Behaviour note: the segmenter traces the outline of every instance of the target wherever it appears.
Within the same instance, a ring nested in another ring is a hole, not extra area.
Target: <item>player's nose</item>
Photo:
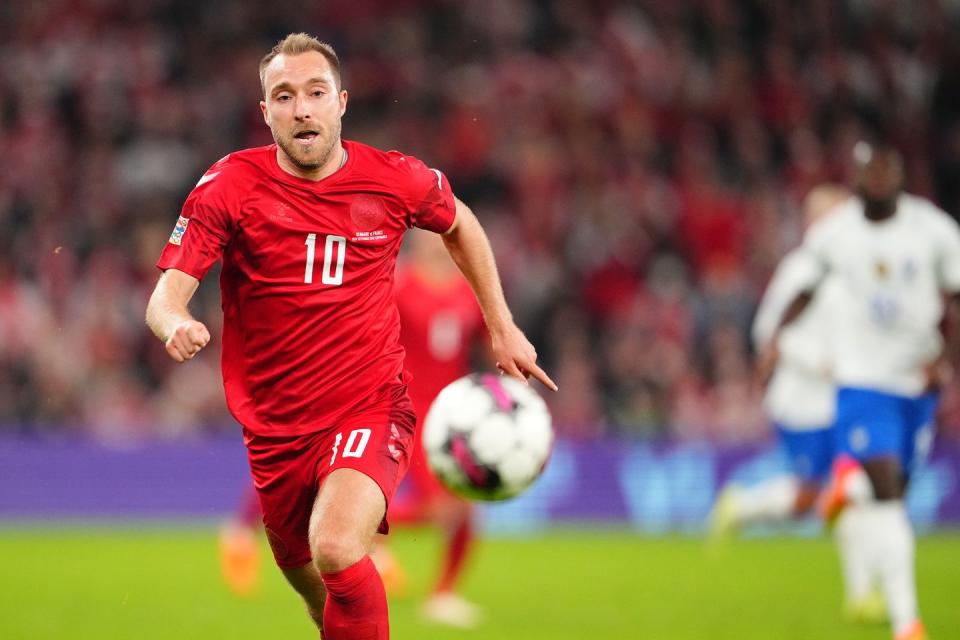
[[[294,106],[294,116],[296,120],[300,121],[305,120],[310,118],[310,114],[305,100],[296,99]]]

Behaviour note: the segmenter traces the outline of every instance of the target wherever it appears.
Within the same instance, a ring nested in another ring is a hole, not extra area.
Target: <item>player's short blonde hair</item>
[[[807,194],[803,201],[802,207],[805,228],[811,226],[826,215],[831,212],[840,204],[852,196],[852,192],[845,186],[833,183],[822,183],[813,187]]]
[[[290,33],[276,44],[261,60],[259,66],[259,74],[262,93],[266,95],[264,80],[266,68],[274,58],[281,54],[288,55],[297,55],[313,51],[321,53],[328,61],[333,72],[338,90],[341,86],[341,80],[340,61],[334,49],[331,45],[316,38],[306,33]]]

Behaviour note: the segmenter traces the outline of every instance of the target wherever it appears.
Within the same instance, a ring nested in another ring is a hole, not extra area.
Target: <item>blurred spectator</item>
[[[288,31],[308,30],[330,41],[343,53],[346,87],[352,92],[344,136],[418,155],[447,172],[458,194],[473,205],[491,233],[513,305],[565,392],[551,399],[560,431],[585,438],[606,432],[651,437],[753,439],[764,435],[745,333],[759,293],[780,255],[798,241],[797,203],[811,185],[828,178],[843,181],[851,144],[869,132],[899,143],[907,157],[911,190],[936,198],[954,214],[960,206],[960,49],[951,35],[960,19],[956,2],[789,0],[540,1],[336,0],[321,3],[158,0],[44,0],[0,5],[0,224],[6,231],[0,238],[0,422],[6,428],[81,429],[112,440],[229,427],[213,351],[172,378],[170,364],[142,326],[144,297],[156,275],[152,267],[185,195],[205,167],[233,149],[271,142],[258,110],[257,61],[273,42]],[[218,317],[215,278],[209,277],[197,297],[198,312],[207,322]]]

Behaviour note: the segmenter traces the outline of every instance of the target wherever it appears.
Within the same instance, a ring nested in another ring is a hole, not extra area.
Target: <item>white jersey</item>
[[[861,200],[855,197],[840,205],[834,213],[809,229],[801,249],[808,288],[816,286],[829,275],[837,280],[840,290],[836,312],[831,315],[835,326],[834,377],[839,386],[865,388],[910,397],[920,396],[926,384],[924,367],[939,355],[943,346],[939,326],[944,308],[943,293],[960,292],[960,227],[945,213],[925,199],[905,194],[898,199],[895,215],[883,222],[872,222],[865,217]]]
[[[835,419],[835,386],[833,382],[831,357],[833,336],[831,310],[839,295],[839,287],[834,278],[828,278],[817,290],[808,306],[796,320],[782,330],[778,340],[779,357],[764,398],[764,405],[771,419],[781,427],[793,430],[815,430],[829,428]],[[756,347],[761,350],[771,339],[788,305],[808,288],[807,269],[804,256],[798,249],[786,256],[779,264],[762,298],[754,321],[752,333]]]

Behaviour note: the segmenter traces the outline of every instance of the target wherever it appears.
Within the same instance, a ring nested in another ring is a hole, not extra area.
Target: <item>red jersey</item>
[[[455,218],[454,197],[446,178],[415,158],[395,152],[383,152],[357,142],[342,141],[348,155],[344,166],[324,180],[313,181],[290,175],[278,166],[275,144],[229,154],[210,168],[187,198],[178,223],[157,264],[160,269],[177,269],[200,279],[219,258],[223,261],[220,282],[224,315],[222,366],[227,403],[234,417],[253,434],[273,436],[301,435],[334,426],[339,420],[377,400],[403,375],[404,351],[399,342],[400,326],[393,289],[396,260],[404,231],[413,225],[438,233],[449,229]]]
[[[430,283],[418,275],[415,270],[401,268],[398,274],[396,292],[401,321],[401,343],[406,351],[406,367],[414,375],[409,390],[418,418],[422,420],[429,405],[444,386],[470,372],[470,348],[483,329],[483,318],[473,293],[466,280],[458,275],[439,285]]]

